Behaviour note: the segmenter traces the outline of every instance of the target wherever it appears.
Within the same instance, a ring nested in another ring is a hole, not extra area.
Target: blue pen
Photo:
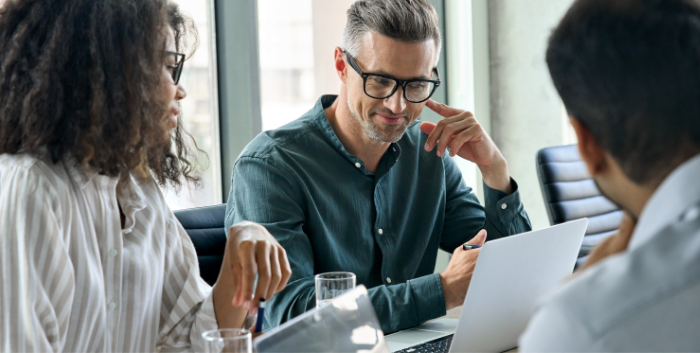
[[[258,311],[257,316],[257,321],[256,325],[255,332],[260,333],[262,332],[263,326],[264,313],[266,304],[264,299],[260,299]]]
[[[467,244],[463,244],[463,250],[466,250],[477,249],[482,247],[481,245]]]

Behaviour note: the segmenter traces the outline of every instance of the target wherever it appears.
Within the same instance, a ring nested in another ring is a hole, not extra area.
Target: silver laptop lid
[[[352,352],[375,353],[389,353],[380,325],[365,287],[359,284],[355,289],[332,300],[329,304],[317,309],[313,309],[262,335],[253,342],[256,352],[262,353],[269,352]]]
[[[487,242],[481,250],[464,304],[463,309],[452,343],[451,352],[500,352],[516,347],[519,335],[524,331],[538,299],[554,289],[572,273],[588,222],[586,218],[539,230],[511,236]]]

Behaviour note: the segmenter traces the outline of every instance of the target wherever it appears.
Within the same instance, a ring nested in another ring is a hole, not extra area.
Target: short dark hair
[[[569,114],[589,129],[593,137],[620,165],[624,173],[637,184],[660,182],[676,167],[700,152],[700,3],[696,0],[578,0],[572,6],[550,38],[547,54],[547,62],[554,83],[563,100]]]
[[[171,183],[179,187],[182,178],[196,182],[200,179],[192,174],[194,170],[180,125],[169,134],[163,122],[168,104],[159,97],[165,48],[164,33],[168,26],[173,27],[179,48],[190,33],[197,34],[188,28],[190,22],[179,11],[176,5],[165,0],[33,0],[0,2],[0,154],[25,153],[47,158],[55,163],[67,157],[103,175],[127,177],[132,171],[144,178],[152,176],[161,184]]]

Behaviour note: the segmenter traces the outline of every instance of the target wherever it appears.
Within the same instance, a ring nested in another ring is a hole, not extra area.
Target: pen
[[[482,247],[481,245],[467,244],[463,244],[462,248],[466,251],[466,250],[477,249]]]
[[[264,314],[266,304],[264,299],[260,299],[258,311],[257,316],[257,321],[255,331],[257,333],[261,333],[263,328],[263,324]]]

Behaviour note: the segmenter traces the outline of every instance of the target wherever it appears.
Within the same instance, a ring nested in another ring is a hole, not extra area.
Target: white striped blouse
[[[118,187],[118,179],[84,172],[81,167],[68,162],[52,163],[26,155],[6,155],[0,155],[0,268],[2,283],[0,291],[0,351],[7,352],[35,351],[40,352],[97,352],[204,351],[201,333],[217,327],[210,287],[200,278],[196,253],[190,239],[167,205],[155,181],[138,183],[134,177]],[[127,220],[122,231],[117,202],[121,205]]]

